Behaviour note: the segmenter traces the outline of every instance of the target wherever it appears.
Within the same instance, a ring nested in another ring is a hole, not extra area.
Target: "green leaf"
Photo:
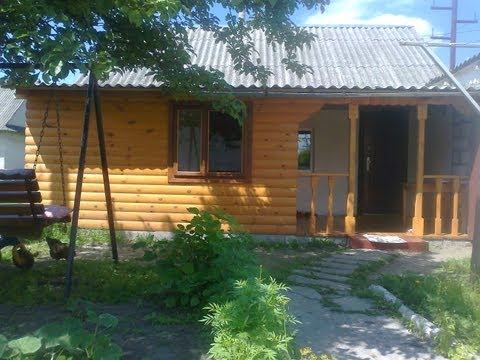
[[[197,215],[200,214],[200,210],[198,208],[192,207],[191,208],[187,208],[187,210],[189,213]]]
[[[103,341],[96,347],[95,347],[93,355],[93,360],[115,360],[120,359],[120,358],[122,354],[122,349],[116,344],[109,341]]]
[[[194,271],[194,265],[192,263],[188,262],[189,263],[183,263],[180,265],[180,269],[181,269],[183,273],[188,274],[192,274]]]
[[[101,326],[108,328],[113,328],[117,326],[119,321],[118,318],[113,315],[107,313],[103,313],[98,316],[97,323],[100,327]]]
[[[193,307],[194,307],[200,304],[200,301],[198,296],[193,296],[190,301],[190,305]]]
[[[54,73],[55,76],[59,74],[62,70],[63,65],[63,61],[61,59],[56,66],[53,73]]]
[[[2,358],[2,357],[5,352],[8,342],[7,338],[4,336],[0,334],[0,358]]]
[[[152,261],[157,259],[157,257],[155,253],[149,250],[147,250],[144,252],[143,259],[145,261]]]
[[[52,348],[61,345],[67,348],[71,348],[70,342],[69,331],[69,326],[65,324],[52,323],[54,324],[48,324],[38,329],[34,334],[35,335],[44,340],[44,345],[46,349]]]
[[[177,302],[176,298],[174,296],[170,296],[165,299],[165,305],[170,308],[171,308],[175,306]]]
[[[17,350],[22,354],[26,355],[27,354],[32,354],[36,352],[41,348],[42,344],[40,339],[36,337],[32,336],[27,336],[11,341],[8,344],[9,347],[15,350]]]

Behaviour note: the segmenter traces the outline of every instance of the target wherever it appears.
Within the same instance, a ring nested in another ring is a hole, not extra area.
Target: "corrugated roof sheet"
[[[419,47],[402,46],[400,42],[420,40],[412,27],[386,26],[326,26],[324,27],[307,27],[307,31],[318,36],[311,46],[298,50],[298,61],[312,67],[312,72],[300,77],[285,69],[281,62],[285,54],[284,48],[278,46],[274,47],[267,43],[265,35],[260,31],[255,31],[253,37],[257,53],[253,61],[267,66],[273,72],[267,83],[267,87],[273,89],[329,89],[412,90],[426,89],[429,81],[441,75],[441,70]],[[262,85],[251,76],[238,73],[234,68],[225,44],[216,42],[211,32],[196,29],[189,31],[189,40],[195,53],[192,57],[193,64],[214,68],[224,73],[226,81],[235,88],[261,89]],[[145,68],[137,71],[128,71],[123,74],[113,72],[106,81],[99,82],[101,87],[157,87],[161,86]],[[88,80],[87,76],[80,76],[72,86],[85,86]],[[440,91],[441,87],[428,87]]]
[[[7,131],[17,131],[19,127],[14,126],[10,127],[9,122],[25,100],[16,99],[14,91],[10,89],[0,88],[0,130]]]
[[[480,91],[480,73],[476,74],[472,73],[477,70],[470,69],[470,76],[466,72],[468,67],[475,64],[476,64],[477,69],[480,65],[480,52],[467,59],[463,62],[458,65],[451,71],[454,76],[462,83],[466,90],[471,91]],[[454,87],[454,84],[442,73],[441,75],[431,80],[429,84],[433,85],[437,87]]]

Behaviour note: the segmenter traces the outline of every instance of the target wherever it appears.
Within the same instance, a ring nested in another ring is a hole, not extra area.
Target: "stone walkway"
[[[299,347],[311,347],[315,353],[325,353],[339,359],[445,359],[435,354],[430,345],[420,340],[403,326],[400,321],[379,313],[374,304],[371,300],[357,297],[351,294],[351,288],[348,283],[350,275],[361,266],[370,262],[388,258],[389,253],[378,251],[352,250],[347,252],[333,255],[313,265],[296,270],[288,279],[292,285],[288,295],[290,299],[290,312],[302,323],[295,326],[298,331],[296,340]]]

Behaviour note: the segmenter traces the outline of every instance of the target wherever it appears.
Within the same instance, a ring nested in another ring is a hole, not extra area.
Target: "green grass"
[[[349,282],[351,286],[352,293],[358,296],[365,297],[372,297],[372,292],[368,288],[372,282],[370,277],[372,273],[379,269],[391,261],[398,255],[392,254],[387,258],[368,262],[358,267],[350,276]]]
[[[469,358],[469,354],[480,352],[480,289],[471,285],[469,281],[470,269],[469,260],[454,260],[446,263],[440,272],[424,276],[413,274],[398,275],[386,274],[380,280],[380,284],[400,298],[404,304],[431,320],[443,330],[437,340],[438,349],[445,355],[453,359],[462,359]]]
[[[160,281],[158,272],[155,268],[128,261],[123,261],[116,265],[110,260],[105,259],[99,260],[87,260],[77,259],[74,266],[74,278],[72,298],[102,303],[119,303],[139,299],[155,299],[151,291]],[[25,305],[63,303],[64,281],[66,266],[66,261],[50,261],[43,264],[36,264],[30,271],[20,271],[13,266],[6,268],[0,272],[0,298],[4,304]]]

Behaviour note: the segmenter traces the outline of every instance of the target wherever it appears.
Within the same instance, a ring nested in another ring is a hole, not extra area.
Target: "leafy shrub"
[[[214,341],[208,353],[216,360],[290,359],[294,351],[292,346],[293,336],[287,329],[287,325],[298,322],[287,312],[288,297],[281,293],[288,289],[282,284],[271,278],[269,282],[264,282],[261,278],[257,277],[246,280],[236,280],[231,300],[221,304],[212,303],[205,308],[209,313],[201,320],[206,324],[212,326]]]
[[[8,341],[6,337],[0,334],[0,359],[71,359],[75,358],[90,359],[104,359],[113,360],[120,359],[122,352],[121,348],[112,341],[110,337],[102,333],[104,330],[116,327],[118,323],[118,319],[112,315],[108,314],[102,314],[98,315],[91,311],[87,311],[87,323],[94,326],[94,331],[91,332],[85,329],[83,323],[78,319],[74,319],[60,323],[54,323],[43,326],[30,335]]]
[[[148,291],[161,296],[168,307],[179,306],[199,307],[210,301],[221,301],[231,289],[235,280],[249,277],[255,272],[255,261],[251,245],[251,237],[243,231],[233,217],[220,211],[212,213],[189,207],[188,212],[195,215],[187,225],[179,225],[172,240],[148,241],[141,241],[134,245],[135,248],[145,248],[144,260],[154,261],[158,267],[160,282]],[[223,230],[222,225],[228,228]]]

